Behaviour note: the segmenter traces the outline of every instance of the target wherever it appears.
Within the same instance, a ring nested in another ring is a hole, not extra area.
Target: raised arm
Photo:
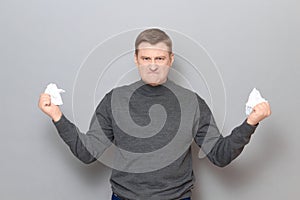
[[[253,111],[245,121],[239,126],[233,129],[230,135],[223,137],[218,128],[213,117],[212,113],[207,105],[203,99],[202,100],[198,95],[198,99],[200,114],[198,130],[195,137],[195,141],[202,149],[204,151],[211,162],[220,167],[223,167],[227,165],[239,155],[243,150],[245,145],[249,143],[251,136],[254,132],[259,122],[271,114],[269,105],[264,103],[264,105],[259,104],[259,105],[255,107]]]
[[[51,103],[51,97],[47,94],[41,94],[39,102],[39,106],[41,110],[49,116],[50,116],[53,122],[57,129],[59,134],[64,141],[69,147],[72,152],[78,159],[87,164],[93,162],[102,155],[106,148],[108,148],[113,140],[113,134],[111,126],[111,122],[107,105],[109,105],[107,101],[107,96],[105,96],[98,106],[92,118],[88,132],[85,134],[80,132],[76,125],[71,122],[64,116],[59,107]]]

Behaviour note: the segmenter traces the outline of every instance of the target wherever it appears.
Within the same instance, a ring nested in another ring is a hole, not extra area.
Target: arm
[[[92,155],[87,149],[81,140],[79,135],[84,135],[84,134],[80,132],[78,128],[63,115],[62,115],[59,121],[54,121],[53,119],[53,122],[60,136],[69,147],[72,153],[80,160],[86,164],[93,163],[96,159]]]
[[[242,151],[245,145],[249,143],[251,136],[254,132],[257,126],[259,121],[263,119],[262,117],[256,118],[250,115],[241,125],[233,129],[230,135],[223,137],[219,131],[216,124],[213,116],[209,108],[203,99],[202,99],[197,95],[199,105],[200,117],[198,123],[198,129],[195,137],[195,141],[202,149],[206,153],[209,160],[216,165],[220,167],[223,167],[227,165],[239,155]],[[253,120],[251,125],[249,122],[249,118]]]
[[[83,162],[87,164],[93,162],[102,155],[106,148],[108,148],[111,143],[113,139],[113,134],[107,106],[108,100],[106,95],[100,103],[97,108],[92,118],[88,132],[85,134],[81,133],[78,128],[63,115],[58,106],[51,104],[50,96],[48,100],[48,96],[42,93],[40,100],[39,107],[48,115],[52,118],[53,122],[57,129],[59,134],[66,144],[67,144],[74,155]]]

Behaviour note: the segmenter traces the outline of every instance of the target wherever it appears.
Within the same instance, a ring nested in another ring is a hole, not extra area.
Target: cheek
[[[145,67],[141,67],[140,71],[141,69],[141,72],[145,73],[147,70],[147,68]]]
[[[164,74],[168,74],[170,67],[164,67],[163,72]]]
[[[146,68],[144,67],[138,67],[138,72],[139,70],[140,75],[142,75],[146,74]]]

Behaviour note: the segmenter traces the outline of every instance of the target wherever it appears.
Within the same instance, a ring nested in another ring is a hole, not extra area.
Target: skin
[[[141,43],[138,47],[138,53],[134,55],[134,61],[138,69],[140,75],[143,81],[147,84],[154,86],[160,85],[166,82],[170,68],[174,61],[174,54],[170,52],[168,48],[164,43],[160,43],[153,45],[146,43]],[[38,105],[41,110],[46,114],[55,122],[59,121],[62,115],[62,113],[59,107],[51,103],[50,95],[43,93],[40,96]],[[271,111],[270,106],[268,102],[264,102],[255,106],[250,114],[247,119],[247,123],[251,125],[256,125],[260,122],[267,117],[271,115]]]
[[[158,43],[154,45],[152,45],[148,43],[142,42],[138,47],[138,52],[139,53],[135,54],[134,59],[135,63],[138,68],[139,73],[143,81],[147,84],[154,86],[160,85],[167,81],[168,74],[171,67],[174,61],[174,54],[169,52],[169,49],[165,43]]]
[[[59,121],[62,115],[62,113],[59,107],[60,106],[55,105],[52,103],[51,102],[51,98],[49,94],[42,93],[40,96],[39,102],[38,105],[41,110],[51,118],[52,118],[52,120],[56,122]]]

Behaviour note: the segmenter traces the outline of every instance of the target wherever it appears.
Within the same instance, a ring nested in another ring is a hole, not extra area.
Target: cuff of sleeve
[[[240,127],[240,129],[241,133],[245,135],[249,135],[250,133],[250,135],[254,133],[259,124],[253,125],[251,125],[247,123],[247,118],[242,124]]]
[[[62,114],[61,118],[57,121],[56,122],[52,120],[52,121],[59,133],[64,132],[62,131],[67,131],[63,129],[66,129],[67,126],[64,126],[68,123],[68,119],[63,115],[65,114]]]
[[[65,114],[62,114],[61,118],[57,121],[52,120],[52,122],[56,125],[61,123],[67,118],[63,115]]]

